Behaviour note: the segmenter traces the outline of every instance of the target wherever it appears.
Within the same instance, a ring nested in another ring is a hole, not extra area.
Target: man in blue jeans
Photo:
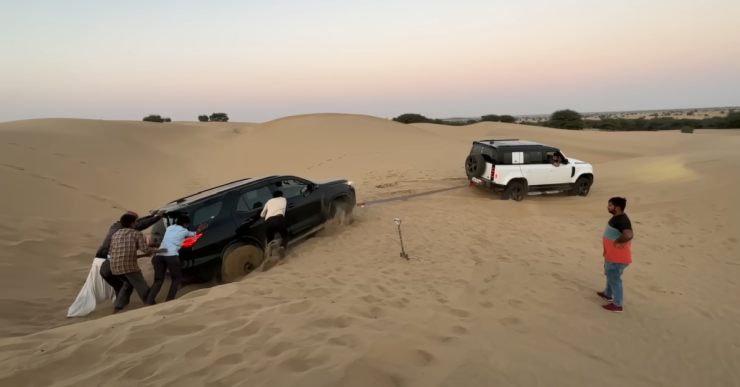
[[[626,199],[622,197],[614,197],[609,200],[607,208],[612,215],[606,227],[603,237],[603,245],[604,267],[606,278],[606,289],[596,294],[609,303],[602,306],[605,310],[613,312],[623,312],[623,289],[621,277],[625,268],[632,262],[631,241],[634,237],[630,220],[624,212],[626,205]]]

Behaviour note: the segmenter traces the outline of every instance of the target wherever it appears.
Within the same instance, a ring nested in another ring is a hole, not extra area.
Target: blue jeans
[[[623,306],[623,289],[621,275],[628,265],[629,264],[613,263],[605,261],[604,267],[606,278],[606,287],[604,291],[605,294],[613,299],[613,303],[619,306]]]

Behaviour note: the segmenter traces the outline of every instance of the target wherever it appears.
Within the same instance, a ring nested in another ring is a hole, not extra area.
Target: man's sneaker
[[[601,307],[608,311],[615,312],[621,312],[623,311],[623,307],[621,306],[619,306],[613,303],[609,303],[609,304],[604,305]]]
[[[611,302],[613,301],[612,297],[606,295],[605,292],[601,291],[600,291],[596,293],[599,296],[603,299],[609,302]]]

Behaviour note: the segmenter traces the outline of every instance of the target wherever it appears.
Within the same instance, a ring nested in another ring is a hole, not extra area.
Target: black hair
[[[622,197],[612,197],[609,201],[613,206],[618,207],[623,211],[625,211],[627,202],[626,198]]]
[[[121,225],[125,228],[132,228],[138,218],[137,216],[129,213],[125,213],[127,214],[122,215],[120,219],[120,221]]]
[[[190,224],[191,221],[189,216],[187,215],[181,215],[177,217],[176,223],[177,225],[184,226]]]
[[[273,198],[283,197],[281,196],[283,196],[283,192],[279,190],[277,190],[273,192]]]
[[[558,150],[553,153],[553,157],[556,156],[560,158],[561,164],[568,164],[568,159]]]

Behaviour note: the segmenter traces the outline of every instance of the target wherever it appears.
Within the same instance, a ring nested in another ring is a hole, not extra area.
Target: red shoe
[[[608,311],[615,312],[623,312],[623,307],[621,306],[619,306],[613,303],[608,303],[610,304],[603,305],[602,308]]]
[[[605,292],[601,291],[596,293],[598,294],[597,295],[601,297],[603,299],[609,302],[612,302],[613,299],[605,294]]]

